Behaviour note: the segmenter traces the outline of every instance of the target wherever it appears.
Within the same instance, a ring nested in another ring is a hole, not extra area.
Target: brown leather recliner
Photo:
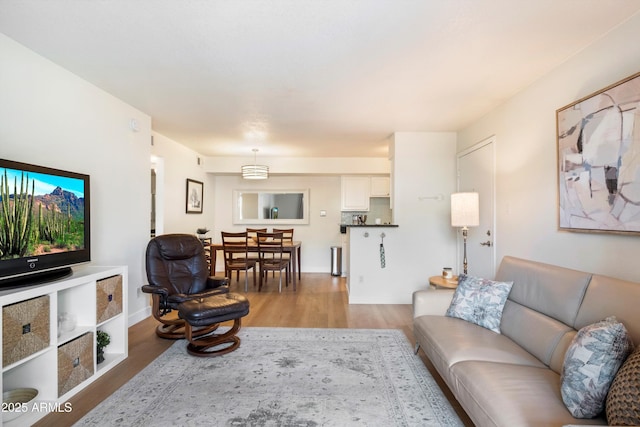
[[[180,339],[185,338],[184,321],[174,314],[170,314],[172,310],[177,310],[180,303],[190,300],[220,294],[228,293],[228,279],[224,277],[209,277],[209,270],[203,245],[196,236],[188,234],[166,234],[154,238],[148,243],[146,253],[146,271],[149,284],[142,286],[142,291],[152,295],[152,316],[161,323],[155,331],[159,337],[171,339]],[[198,335],[206,334],[216,329],[218,325],[212,325],[197,331]]]

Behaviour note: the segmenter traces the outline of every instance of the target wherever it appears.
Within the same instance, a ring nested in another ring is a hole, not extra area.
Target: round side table
[[[458,286],[458,277],[454,276],[450,279],[446,279],[441,276],[432,276],[428,279],[431,286],[437,289],[439,288],[454,289]]]

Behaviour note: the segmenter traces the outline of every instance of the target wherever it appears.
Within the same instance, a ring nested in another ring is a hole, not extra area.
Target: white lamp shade
[[[477,192],[463,192],[461,193],[453,193],[451,196],[451,225],[454,227],[464,227],[479,226],[479,196]]]
[[[242,175],[243,179],[252,179],[256,180],[261,179],[267,179],[269,170],[268,166],[264,165],[259,165],[253,164],[255,165],[245,165],[241,167]]]
[[[241,166],[241,171],[243,179],[256,180],[268,179],[269,168],[265,165],[257,165],[257,156],[258,148],[252,149],[254,156],[254,165],[245,165]]]

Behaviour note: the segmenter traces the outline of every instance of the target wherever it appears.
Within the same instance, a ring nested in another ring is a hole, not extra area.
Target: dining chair
[[[245,271],[245,292],[248,292],[248,274],[249,270],[253,270],[253,286],[256,287],[256,279],[257,261],[248,257],[248,235],[246,231],[244,232],[221,232],[224,256],[225,275],[231,277],[231,271],[236,271],[236,282],[239,282],[239,271]]]
[[[267,232],[267,228],[246,228],[246,231],[248,235],[248,238],[254,241],[255,242],[257,242],[257,233],[260,232]]]
[[[290,272],[290,260],[283,257],[284,250],[283,245],[283,233],[270,233],[258,232],[258,239],[257,241],[260,267],[260,278],[258,291],[261,291],[264,282],[266,284],[269,271],[279,271],[279,293],[282,289],[282,271],[285,270],[285,283],[288,287]],[[294,291],[296,290],[294,283]]]
[[[251,244],[251,242],[256,243],[258,239],[257,234],[259,232],[267,232],[267,228],[246,228],[246,232],[247,230],[249,244]],[[255,252],[253,253],[249,252],[248,258],[253,260],[257,263],[259,264],[259,257],[258,256]]]
[[[202,244],[203,245],[209,271],[210,276],[213,275],[213,269],[211,264],[212,260],[211,251],[212,238],[202,237],[198,237],[198,238]]]
[[[292,244],[293,242],[294,228],[284,229],[273,228],[272,231],[274,233],[282,233],[283,235],[283,240],[284,242],[288,242]],[[290,270],[293,271],[293,268],[291,254],[287,252],[285,252],[283,258],[287,259],[289,261],[290,265]],[[290,276],[289,279],[290,281]]]

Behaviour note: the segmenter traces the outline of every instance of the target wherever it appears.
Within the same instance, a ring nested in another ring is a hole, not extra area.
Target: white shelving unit
[[[31,425],[57,406],[65,411],[65,403],[71,397],[128,357],[128,334],[126,321],[128,272],[126,266],[108,267],[84,266],[73,270],[72,275],[62,279],[38,285],[25,286],[11,289],[0,289],[0,305],[3,309],[8,306],[44,296],[49,296],[49,345],[42,349],[2,368],[1,384],[3,391],[19,388],[30,387],[38,390],[38,397],[28,407],[37,409],[28,411],[13,420],[7,421],[7,413],[2,413],[2,424],[6,426],[16,426]],[[80,382],[62,395],[59,395],[59,370],[58,349],[87,333],[93,334],[93,360],[84,364],[91,373],[88,378]],[[102,280],[121,275],[122,281],[121,311],[101,323],[97,323],[99,305],[96,299],[98,287]],[[105,361],[100,364],[96,363],[96,333],[99,329],[109,333],[111,342],[105,350]],[[77,320],[76,327],[71,331],[58,335],[58,316],[62,313],[68,313],[75,316]],[[4,337],[3,319],[0,323],[0,344]]]

